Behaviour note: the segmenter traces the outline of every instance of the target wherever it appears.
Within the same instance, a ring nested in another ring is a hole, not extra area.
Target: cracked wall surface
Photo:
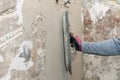
[[[108,39],[120,36],[120,9],[119,0],[93,0],[87,1],[89,0],[83,0],[82,3],[82,9],[84,29],[84,40],[87,41],[99,41]],[[84,61],[84,80],[120,80],[120,57],[118,56],[113,56],[107,57],[109,56],[103,56],[89,55],[85,54],[83,57]]]
[[[36,9],[30,15],[24,11],[30,10],[30,8],[26,5],[28,4],[30,0],[0,0],[0,80],[45,80],[46,70],[46,61],[45,57],[46,49],[46,31],[43,29],[42,28],[41,24],[44,23],[43,16],[40,12],[41,11],[36,11],[39,9],[39,0],[32,3],[38,3],[34,7],[38,8]],[[31,17],[34,13],[34,16]],[[28,18],[25,17],[30,17]],[[24,10],[25,9],[27,10]]]

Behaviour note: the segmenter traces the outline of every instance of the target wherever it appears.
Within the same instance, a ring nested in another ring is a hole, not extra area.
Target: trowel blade
[[[69,33],[70,35],[69,30],[69,20],[68,11],[65,11],[63,14],[63,18],[62,22],[63,26],[62,24],[63,30],[63,34],[64,48],[64,58],[66,70],[69,71],[70,74],[72,74],[72,63],[71,52],[70,45],[71,47],[70,42],[70,40]]]

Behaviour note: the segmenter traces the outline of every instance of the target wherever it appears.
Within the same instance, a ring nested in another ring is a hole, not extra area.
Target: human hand
[[[77,36],[76,36],[72,33],[70,33],[70,43],[72,46],[73,47],[74,46],[77,51],[82,51],[81,44],[82,46],[82,40]]]

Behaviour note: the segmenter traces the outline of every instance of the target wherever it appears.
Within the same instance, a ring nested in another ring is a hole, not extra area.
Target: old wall
[[[111,38],[120,36],[120,6],[118,2],[120,0],[93,0],[87,1],[89,0],[83,0],[82,3],[83,20],[84,28],[84,40],[87,41],[99,41],[109,39]],[[108,57],[107,55],[106,57],[93,55],[85,55],[83,56],[84,60],[84,80],[120,80],[120,56]]]
[[[46,62],[45,58],[46,48],[46,37],[45,39],[46,31],[43,29],[41,29],[40,24],[42,20],[42,16],[40,13],[40,11],[37,11],[39,13],[34,16],[34,13],[36,13],[36,10],[35,8],[38,7],[39,3],[39,1],[33,2],[33,4],[37,3],[37,5],[34,5],[34,7],[30,5],[26,5],[28,4],[27,0],[25,0],[25,2],[22,0],[0,0],[0,80],[45,80],[46,68]],[[29,15],[28,14],[26,11],[27,11],[28,7],[31,7],[33,14]],[[29,16],[33,15],[32,16],[32,17]],[[26,10],[24,11],[25,8]],[[25,15],[27,14],[28,16]],[[24,9],[23,8],[24,6]]]
[[[68,9],[70,18],[70,25],[74,26],[76,31],[75,33],[80,36],[82,32],[81,33],[82,29],[78,26],[81,26],[81,15],[80,8],[81,10],[80,4],[82,3],[78,0],[71,0],[71,3],[69,8],[65,8],[64,4],[66,0],[61,0],[57,3],[56,4],[56,0],[0,0],[0,80],[77,80],[82,79],[82,68],[81,63],[82,61],[81,54],[77,54],[77,57],[74,59],[73,64],[73,76],[70,76],[68,72],[65,70],[64,61],[63,49],[62,22],[61,20],[63,11],[67,9]]]

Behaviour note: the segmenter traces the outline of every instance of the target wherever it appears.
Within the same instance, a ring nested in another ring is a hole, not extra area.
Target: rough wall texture
[[[31,23],[27,23],[27,22],[23,20],[27,17],[23,17],[22,10],[23,5],[26,5],[23,0],[0,0],[0,80],[45,80],[46,64],[45,56],[46,48],[45,43],[46,45],[46,40],[45,35],[46,37],[46,31],[37,26],[42,22],[41,14],[40,16],[34,16],[34,19],[31,20]],[[38,2],[39,4],[39,0],[38,0]],[[24,24],[29,24],[27,25]],[[38,3],[37,5],[39,5]],[[31,29],[33,30],[30,30]]]
[[[57,4],[56,3],[57,0],[0,0],[0,80],[67,80],[78,80],[83,77],[79,73],[82,72],[81,64],[83,64],[79,62],[80,54],[74,62],[73,60],[73,74],[72,78],[68,76],[70,76],[66,70],[65,69],[63,52],[64,54],[63,46],[62,37],[63,39],[62,30],[62,20],[61,22],[62,13],[65,9],[69,11],[71,26],[72,25],[76,28],[77,32],[76,33],[80,35],[79,32],[82,33],[79,26],[81,25],[80,18],[81,20],[80,5],[80,0],[70,0],[71,2],[70,6],[69,8],[65,8],[64,3],[68,0],[59,0]],[[46,49],[47,47],[47,53],[45,56]]]
[[[82,9],[83,14],[84,32],[84,40],[87,41],[98,41],[107,39],[120,36],[120,6],[116,0],[83,0]],[[84,80],[120,80],[120,58],[119,56],[109,57],[105,57],[93,55],[85,55],[83,56],[84,60]]]

